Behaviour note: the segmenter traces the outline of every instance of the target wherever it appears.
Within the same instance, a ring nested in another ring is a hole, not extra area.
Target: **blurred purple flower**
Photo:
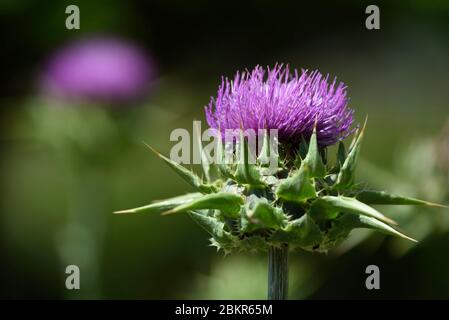
[[[216,99],[212,97],[209,105],[205,107],[207,121],[210,127],[222,130],[231,129],[263,129],[278,129],[278,136],[281,141],[296,142],[303,136],[307,138],[311,135],[316,119],[318,143],[322,146],[327,146],[333,144],[349,135],[352,131],[350,127],[353,121],[353,110],[347,107],[346,86],[341,82],[337,84],[336,78],[330,85],[328,81],[328,76],[324,77],[317,71],[309,72],[303,70],[300,76],[295,68],[293,75],[291,74],[288,66],[276,65],[273,69],[267,68],[267,73],[263,67],[258,66],[252,71],[237,73],[233,81],[223,77]]]
[[[137,47],[123,40],[105,37],[107,38],[89,38],[72,43],[58,51],[50,58],[42,79],[42,86],[47,94],[71,98],[104,102],[128,101],[137,98],[145,92],[155,75],[155,66],[150,57]]]

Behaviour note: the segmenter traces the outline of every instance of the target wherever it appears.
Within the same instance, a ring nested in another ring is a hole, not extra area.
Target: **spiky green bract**
[[[201,140],[201,134],[200,129],[196,121],[194,123],[194,128],[196,132],[197,141],[196,142],[199,151],[201,155],[201,161],[203,172],[205,176],[207,182],[213,182],[219,178],[219,169],[206,152],[204,152]]]
[[[235,179],[238,183],[244,184],[254,188],[262,188],[266,185],[261,179],[261,174],[257,167],[249,161],[250,155],[249,153],[248,140],[244,137],[242,129],[240,132],[240,137],[238,147],[239,148],[238,153],[239,157],[238,158],[237,168],[234,175]]]
[[[185,195],[175,197],[161,201],[156,202],[148,205],[131,209],[118,211],[114,212],[116,214],[141,213],[162,213],[184,204],[189,203],[193,200],[200,198],[203,195],[200,193],[190,193]]]
[[[337,180],[333,188],[337,190],[342,190],[349,189],[354,183],[355,175],[355,171],[363,137],[366,125],[366,120],[363,127],[354,138],[353,142],[351,145],[349,152],[347,156],[343,162],[337,176]],[[343,159],[339,159],[340,162]],[[341,158],[341,155],[338,156]]]
[[[169,211],[162,213],[165,214],[178,213],[183,212],[187,212],[195,210],[214,209],[219,210],[226,216],[230,218],[238,218],[240,210],[240,206],[244,203],[242,196],[234,193],[221,192],[217,193],[209,194],[205,195],[175,207]]]
[[[286,216],[283,212],[281,208],[276,207],[270,204],[267,199],[258,197],[254,195],[250,195],[246,203],[244,212],[241,216],[241,228],[243,232],[251,232],[257,230],[265,230],[276,229],[285,226],[288,220]]]
[[[328,219],[333,219],[337,217],[341,212],[371,217],[389,224],[396,224],[394,221],[386,217],[382,214],[373,208],[353,198],[342,196],[324,196],[319,198],[312,202],[310,210],[310,215],[317,220]]]
[[[171,168],[185,181],[193,187],[199,191],[203,193],[209,193],[217,191],[217,188],[213,185],[203,182],[201,178],[191,171],[185,168],[179,164],[164,156],[155,150],[151,147],[147,145],[151,150]]]
[[[421,200],[409,197],[405,197],[394,194],[391,194],[383,191],[367,190],[361,190],[363,191],[357,192],[356,197],[358,200],[368,204],[389,205],[424,205],[436,207],[440,207],[447,208],[446,206],[439,204]]]
[[[365,126],[356,133],[348,152],[346,153],[343,143],[339,144],[335,163],[327,163],[325,158],[326,150],[322,150],[317,143],[315,129],[309,141],[302,139],[294,153],[297,157],[287,156],[279,160],[281,167],[271,172],[266,170],[267,157],[271,154],[263,147],[259,155],[250,155],[255,162],[249,163],[250,156],[245,139],[241,134],[239,148],[235,158],[241,157],[237,164],[220,164],[203,163],[205,182],[199,176],[159,154],[158,155],[186,181],[199,191],[146,206],[116,213],[148,212],[171,213],[187,213],[212,236],[211,244],[227,253],[235,251],[252,251],[265,250],[271,247],[281,247],[287,244],[289,248],[321,252],[326,252],[345,240],[354,228],[366,228],[413,241],[414,240],[397,230],[394,221],[369,205],[382,204],[440,206],[433,203],[391,194],[381,191],[362,189],[355,182],[355,170]],[[217,153],[218,159],[223,159],[223,148],[219,148]],[[203,156],[203,161],[210,161],[209,157]]]

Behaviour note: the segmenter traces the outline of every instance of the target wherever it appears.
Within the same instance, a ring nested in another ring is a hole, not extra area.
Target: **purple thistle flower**
[[[155,67],[151,59],[137,47],[125,41],[115,38],[102,37],[98,38],[89,38],[72,43],[58,51],[51,57],[41,80],[41,84],[45,92],[50,95],[68,98],[106,102],[126,101],[134,99],[143,94],[148,87],[149,83],[155,76]]]
[[[253,71],[237,73],[233,81],[223,77],[216,99],[212,97],[209,105],[205,107],[207,121],[210,127],[218,129],[223,132],[227,129],[254,129],[257,133],[257,129],[278,129],[278,136],[281,141],[296,142],[303,136],[307,139],[311,134],[316,120],[317,123],[317,135],[318,143],[322,146],[328,146],[333,144],[349,135],[352,131],[350,127],[353,121],[353,110],[347,107],[348,101],[346,94],[346,86],[342,83],[337,83],[335,78],[332,83],[328,83],[329,76],[324,77],[317,71],[310,72],[303,70],[299,76],[297,69],[291,74],[288,66],[276,65],[273,69],[267,68],[267,72],[261,67],[257,65]]]

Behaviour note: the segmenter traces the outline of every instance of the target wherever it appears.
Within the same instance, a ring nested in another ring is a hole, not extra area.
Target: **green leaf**
[[[239,151],[239,155],[241,159],[238,159],[237,170],[236,168],[235,177],[236,181],[242,184],[246,184],[255,187],[262,187],[266,185],[261,179],[260,173],[255,165],[249,163],[249,151],[247,139],[244,136],[242,130],[240,130],[240,141],[238,145],[240,149]]]
[[[250,196],[250,199],[245,207],[245,210],[243,210],[242,219],[242,227],[243,231],[248,232],[253,231],[259,229],[272,229],[282,227],[286,221],[286,217],[283,212],[282,209],[274,207],[264,198],[259,198],[255,196]]]
[[[218,191],[214,185],[204,184],[201,178],[191,171],[185,168],[179,164],[164,156],[155,150],[151,146],[145,145],[149,148],[171,168],[184,180],[192,186],[198,190],[203,193],[210,193]]]
[[[224,192],[216,193],[204,195],[199,198],[193,199],[193,200],[163,213],[164,215],[168,214],[184,212],[195,210],[211,209],[215,209],[219,210],[224,214],[230,217],[236,218],[239,217],[240,207],[244,202],[242,197],[237,194]]]
[[[354,219],[358,219],[357,220],[354,224],[353,228],[366,228],[375,230],[386,234],[391,235],[409,240],[414,242],[418,241],[398,231],[392,227],[378,220],[371,217],[365,216],[354,216]]]
[[[359,132],[353,143],[353,144],[342,166],[341,167],[337,177],[336,185],[334,186],[336,189],[340,189],[345,188],[351,186],[354,182],[354,175],[360,150],[365,128],[366,126],[366,120],[363,128]]]
[[[196,121],[194,121],[194,130],[196,130],[196,133],[197,141],[196,141],[198,149],[201,155],[201,163],[204,175],[205,175],[206,179],[208,182],[212,182],[218,179],[219,177],[219,170],[217,166],[210,158],[208,154],[204,151],[201,139],[201,132],[199,127],[198,126]]]
[[[206,214],[196,211],[190,211],[189,214],[195,222],[197,222],[204,230],[210,234],[217,243],[219,247],[224,249],[226,251],[230,250],[234,245],[236,241],[236,237],[231,234],[224,229],[225,224],[214,217],[209,216]]]
[[[201,197],[203,195],[200,193],[191,193],[184,195],[175,197],[157,202],[144,206],[131,209],[123,210],[113,212],[116,214],[141,213],[161,213],[179,206]]]
[[[316,127],[314,127],[313,132],[311,136],[309,145],[307,155],[303,162],[302,162],[301,166],[305,165],[310,168],[310,174],[309,172],[310,177],[324,177],[325,173],[325,167],[319,152],[317,141]]]
[[[405,197],[394,194],[392,194],[382,191],[364,190],[358,193],[357,193],[356,197],[358,200],[367,204],[392,205],[425,205],[434,207],[438,207],[449,208],[443,205],[421,200],[409,197]]]
[[[354,198],[345,197],[341,196],[324,196],[318,198],[312,203],[310,213],[313,218],[318,219],[335,219],[339,213],[348,213],[367,216],[374,218],[389,224],[397,224],[391,219],[386,217],[382,214],[373,208],[361,202]]]
[[[279,184],[276,190],[276,197],[288,201],[292,201],[302,203],[311,198],[316,198],[316,191],[314,186],[310,177],[310,170],[308,166],[302,164],[299,170],[293,174],[293,176],[289,177],[283,181]]]

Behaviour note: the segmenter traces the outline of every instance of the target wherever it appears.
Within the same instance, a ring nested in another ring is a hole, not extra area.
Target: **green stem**
[[[288,297],[288,245],[283,245],[280,247],[270,247],[268,250],[268,300],[286,300]]]

